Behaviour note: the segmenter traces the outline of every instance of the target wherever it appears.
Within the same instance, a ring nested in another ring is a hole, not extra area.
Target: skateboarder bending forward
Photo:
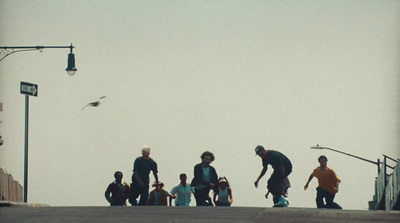
[[[273,197],[274,206],[287,206],[288,201],[284,198],[287,194],[287,190],[290,186],[290,183],[287,177],[292,171],[292,165],[289,159],[283,154],[277,151],[271,150],[265,150],[263,146],[260,145],[255,148],[256,155],[261,156],[263,168],[257,180],[254,183],[256,188],[258,187],[258,183],[260,179],[264,176],[267,171],[267,166],[271,165],[274,170],[273,174],[271,176],[268,181],[267,188],[269,190],[266,196],[267,198],[268,193],[272,193]]]

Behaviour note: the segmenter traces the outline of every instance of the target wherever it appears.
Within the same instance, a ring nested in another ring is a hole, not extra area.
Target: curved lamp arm
[[[70,52],[68,56],[68,64],[66,70],[68,74],[68,75],[73,76],[77,70],[75,66],[75,59],[74,55],[72,51],[74,47],[71,42],[71,46],[13,46],[9,47],[5,46],[0,47],[0,53],[1,59],[0,57],[0,62],[5,58],[10,55],[19,52],[32,51],[36,50],[40,50],[41,53],[43,48],[69,48]]]
[[[15,53],[20,52],[27,51],[31,51],[40,50],[40,54],[42,51],[42,49],[41,48],[35,49],[26,49],[16,50],[13,48],[9,49],[3,49],[0,51],[1,59],[0,57],[0,62],[8,56]]]

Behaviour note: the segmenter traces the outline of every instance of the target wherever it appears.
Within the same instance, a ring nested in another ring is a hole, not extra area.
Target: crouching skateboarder
[[[266,195],[267,199],[270,192],[273,196],[274,207],[287,207],[289,203],[285,198],[287,195],[287,191],[290,186],[288,176],[292,171],[292,165],[289,159],[283,154],[277,151],[271,150],[265,150],[263,146],[260,145],[255,148],[256,155],[260,156],[262,160],[263,168],[258,178],[254,183],[256,188],[260,179],[264,176],[267,171],[268,165],[271,165],[274,171],[268,181],[267,186],[268,191]]]

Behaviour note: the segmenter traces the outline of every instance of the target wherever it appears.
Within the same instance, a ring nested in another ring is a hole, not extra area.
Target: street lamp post
[[[68,74],[68,75],[73,76],[76,72],[77,70],[75,66],[75,58],[73,53],[72,52],[74,47],[72,44],[69,46],[1,46],[0,49],[1,49],[0,54],[1,55],[0,62],[5,58],[10,55],[19,52],[33,51],[38,50],[42,51],[42,49],[49,48],[58,48],[56,49],[65,48],[69,48],[70,52],[68,56],[68,61],[66,70]]]
[[[321,147],[318,145],[314,147],[309,147],[312,149],[318,149],[322,150],[324,149],[329,150],[343,154],[349,156],[365,161],[373,164],[377,165],[378,171],[379,174],[380,170],[380,163],[381,163],[379,159],[378,158],[377,162],[373,161],[357,156],[347,153],[341,151],[326,147]]]
[[[42,49],[49,48],[54,48],[58,49],[65,48],[69,48],[70,52],[68,55],[67,66],[66,70],[68,75],[72,76],[76,73],[77,69],[75,66],[75,58],[72,52],[74,47],[71,42],[71,46],[0,46],[0,62],[5,58],[10,55],[19,52],[33,51],[38,50],[42,51]],[[27,202],[28,174],[28,118],[29,96],[25,94],[25,133],[24,166],[24,202]],[[21,84],[21,93],[23,93],[22,90],[22,81]]]

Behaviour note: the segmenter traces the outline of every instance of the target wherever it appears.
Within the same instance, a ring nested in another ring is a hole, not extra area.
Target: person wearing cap
[[[287,188],[291,186],[287,177],[292,171],[292,166],[291,162],[285,155],[280,152],[273,150],[265,150],[263,146],[259,145],[255,149],[256,154],[262,159],[263,168],[258,178],[254,183],[256,188],[258,187],[258,183],[260,179],[264,176],[267,171],[268,165],[271,165],[274,170],[273,174],[272,174],[267,183],[267,188],[269,191],[266,195],[266,199],[269,192],[273,195],[274,206],[287,206],[287,202],[285,198],[287,192]]]
[[[128,184],[122,181],[123,176],[122,172],[118,171],[114,173],[115,181],[110,183],[107,188],[105,192],[105,196],[106,200],[110,203],[111,206],[126,206],[126,200],[128,199],[129,195],[130,188]],[[111,192],[111,197],[110,195]]]
[[[140,206],[144,206],[147,204],[147,200],[149,192],[149,181],[150,181],[149,177],[150,171],[152,171],[156,182],[158,182],[158,173],[157,164],[150,156],[150,147],[146,144],[142,149],[142,156],[136,158],[134,162],[133,169],[132,180],[130,192],[129,203],[133,206],[139,205]],[[139,203],[137,203],[137,199],[140,195]]]
[[[164,189],[164,183],[159,180],[158,182],[156,181],[154,182],[152,186],[156,188],[150,192],[147,201],[147,205],[149,206],[171,206],[171,203],[168,204],[168,197],[174,197],[169,192]]]
[[[213,200],[216,206],[231,206],[232,202],[233,202],[232,191],[229,185],[229,183],[226,177],[220,177],[219,180],[219,184],[217,192],[215,193],[214,194]],[[218,196],[218,200],[217,198]]]
[[[195,192],[194,194],[196,201],[196,206],[210,206],[214,205],[210,201],[209,193],[210,189],[217,190],[216,186],[218,182],[218,176],[216,172],[215,168],[210,165],[215,159],[214,154],[206,150],[201,156],[202,162],[194,166],[194,177],[191,182],[191,186],[195,188]]]
[[[170,193],[175,196],[170,196],[170,203],[171,203],[173,198],[175,198],[175,206],[190,206],[192,190],[191,184],[189,184],[185,181],[187,181],[187,176],[185,173],[181,173],[183,174],[180,174],[180,184],[172,188],[170,192]]]
[[[316,167],[311,174],[305,186],[304,185],[304,190],[307,190],[309,184],[313,177],[316,177],[318,180],[318,187],[316,188],[317,192],[316,202],[317,208],[342,208],[334,202],[335,195],[338,191],[339,185],[341,181],[333,169],[327,166],[327,157],[323,155],[317,159],[321,166]],[[325,197],[326,204],[324,204],[324,199]]]

